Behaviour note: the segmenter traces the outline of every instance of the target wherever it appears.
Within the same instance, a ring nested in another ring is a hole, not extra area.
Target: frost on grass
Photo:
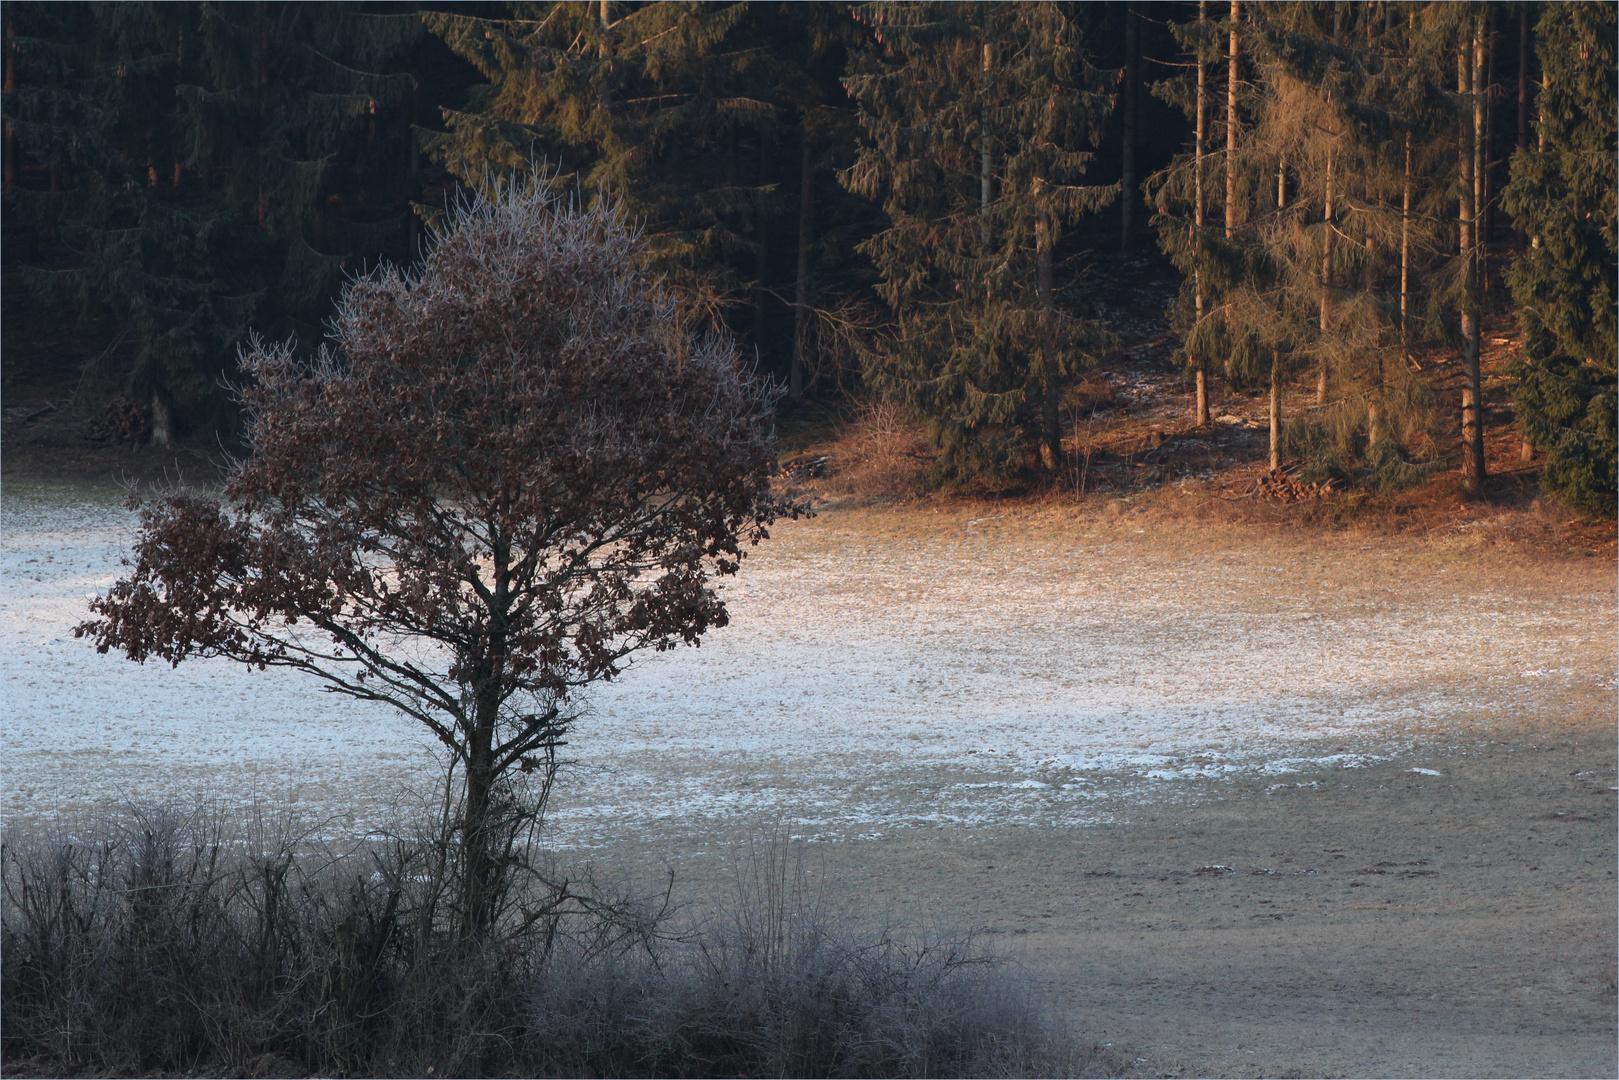
[[[595,695],[567,751],[573,759],[552,808],[557,841],[588,846],[640,831],[781,823],[797,836],[874,837],[899,829],[1105,822],[1136,799],[1178,798],[1199,786],[1325,768],[1354,768],[1404,749],[1413,731],[1459,718],[1534,713],[1551,693],[1584,694],[1612,673],[1613,595],[1567,591],[1555,596],[1507,578],[1469,582],[1459,604],[1418,567],[1404,588],[1384,560],[1322,572],[1314,557],[1261,548],[1188,555],[1149,542],[920,529],[914,537],[869,536],[833,516],[780,528],[726,591],[733,622],[696,649],[652,656]],[[89,595],[114,581],[134,524],[112,493],[62,486],[8,491],[1,549],[6,814],[17,823],[137,800],[291,801],[346,834],[391,816],[399,799],[431,798],[438,770],[431,745],[390,713],[331,698],[291,677],[202,662],[176,669],[101,656],[69,634]]]

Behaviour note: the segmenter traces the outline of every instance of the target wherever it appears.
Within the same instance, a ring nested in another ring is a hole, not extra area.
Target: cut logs
[[[1257,489],[1259,494],[1283,503],[1325,498],[1334,493],[1333,481],[1329,480],[1319,483],[1302,482],[1281,469],[1272,469],[1262,474],[1257,481]]]

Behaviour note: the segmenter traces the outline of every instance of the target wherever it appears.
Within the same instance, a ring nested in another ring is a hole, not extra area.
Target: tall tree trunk
[[[1409,314],[1410,256],[1411,252],[1410,235],[1412,192],[1412,138],[1409,130],[1405,136],[1404,170],[1402,192],[1401,242],[1400,261],[1400,333],[1403,359],[1409,363],[1410,357]]]
[[[1273,470],[1280,469],[1281,405],[1282,365],[1280,347],[1273,347],[1269,394],[1269,467]],[[1278,212],[1286,208],[1285,172],[1287,159],[1283,156],[1278,159],[1276,201]]]
[[[1318,326],[1324,350],[1329,331],[1331,311],[1331,290],[1333,285],[1334,171],[1336,161],[1335,140],[1328,148],[1325,173],[1323,215],[1323,246],[1321,260]],[[1316,399],[1317,406],[1325,406],[1328,397],[1330,364],[1327,353],[1323,351],[1318,372]],[[1341,34],[1342,0],[1334,0],[1332,40],[1336,42]],[[1326,97],[1330,107],[1334,95],[1329,91]]]
[[[1481,159],[1477,168],[1478,214],[1482,228],[1479,247],[1481,289],[1487,295],[1492,288],[1489,255],[1495,238],[1494,173],[1497,163],[1493,149],[1494,143],[1495,108],[1492,95],[1495,79],[1496,36],[1493,6],[1483,16],[1485,23],[1484,46],[1486,55],[1484,81],[1477,89],[1484,113]]]
[[[810,133],[806,125],[802,130],[799,227],[796,275],[793,348],[789,379],[789,399],[795,402],[801,399],[804,387],[804,350],[810,312],[808,295],[813,202],[812,146]]]
[[[1459,60],[1458,94],[1471,105],[1471,130],[1462,141],[1460,153],[1463,174],[1458,215],[1464,274],[1464,292],[1461,314],[1464,386],[1462,398],[1463,486],[1471,495],[1481,492],[1485,476],[1480,367],[1479,243],[1477,215],[1478,175],[1482,162],[1484,120],[1481,96],[1484,57],[1482,19],[1474,16],[1470,38],[1463,38]]]
[[[1521,151],[1527,150],[1529,142],[1529,100],[1531,41],[1530,14],[1531,4],[1524,0],[1519,5],[1519,38],[1517,92],[1517,119],[1516,148]],[[1514,226],[1516,246],[1519,251],[1527,250],[1527,235],[1521,226]]]
[[[1128,2],[1125,6],[1125,57],[1122,128],[1123,136],[1121,182],[1121,251],[1128,252],[1131,246],[1137,181],[1136,172],[1136,159],[1138,135],[1139,88],[1139,21],[1134,4]]]
[[[1225,132],[1225,185],[1224,230],[1226,240],[1232,239],[1237,223],[1238,206],[1236,192],[1236,159],[1238,128],[1239,42],[1240,0],[1230,0],[1230,28],[1228,54],[1228,80]]]
[[[765,136],[761,131],[758,142],[755,205],[755,256],[753,302],[753,337],[755,346],[763,351],[765,330],[764,307],[766,298],[765,285],[768,272],[768,226],[766,186],[768,182],[768,156]]]
[[[1273,348],[1269,393],[1269,467],[1273,470],[1280,468],[1281,398],[1282,367],[1281,362],[1281,352],[1279,348]]]
[[[1063,466],[1060,420],[1060,401],[1062,388],[1055,341],[1055,313],[1053,278],[1053,250],[1057,240],[1055,218],[1049,211],[1041,209],[1037,217],[1037,285],[1041,316],[1041,337],[1043,388],[1042,419],[1045,464],[1054,475],[1059,474]]]
[[[603,77],[598,95],[598,107],[604,110],[611,110],[614,104],[614,97],[610,75],[613,60],[616,56],[616,34],[612,19],[612,0],[600,0],[598,9],[601,40],[599,55],[608,68],[608,73]]]
[[[1331,290],[1333,286],[1333,253],[1334,193],[1333,188],[1335,157],[1333,150],[1329,148],[1326,164],[1324,193],[1322,245],[1318,318],[1318,328],[1324,351],[1320,357],[1317,381],[1316,404],[1321,407],[1326,404],[1329,391],[1329,363],[1325,343],[1330,332],[1331,310]]]
[[[980,109],[980,239],[986,258],[989,253],[992,241],[991,220],[991,206],[993,195],[993,156],[992,139],[988,100],[988,77],[992,70],[993,54],[992,44],[986,41],[982,48],[982,68],[985,78],[985,100]]]
[[[1204,160],[1206,148],[1206,132],[1207,86],[1205,66],[1200,51],[1197,56],[1197,86],[1195,128],[1194,180],[1195,187],[1194,220],[1195,263],[1194,267],[1195,333],[1200,332],[1205,315],[1205,299],[1201,266],[1204,237]],[[1195,379],[1195,425],[1200,427],[1209,423],[1206,358],[1195,354],[1190,357]],[[1199,0],[1199,24],[1201,30],[1207,22],[1207,0]]]

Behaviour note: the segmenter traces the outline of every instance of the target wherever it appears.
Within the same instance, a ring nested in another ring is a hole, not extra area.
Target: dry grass
[[[858,502],[892,501],[915,496],[933,459],[924,424],[903,407],[891,402],[876,401],[859,404],[849,419],[836,427],[831,439],[812,446],[808,454],[827,457],[826,475],[815,480],[815,489],[824,496],[851,497]]]
[[[513,918],[487,939],[471,942],[447,935],[433,843],[399,843],[336,854],[293,837],[232,834],[207,814],[153,810],[110,824],[89,840],[58,837],[4,844],[0,969],[4,1065],[10,1075],[130,1075],[931,1076],[1094,1075],[1115,1072],[1113,1059],[1063,1038],[1010,972],[962,936],[921,937],[847,925],[825,914],[824,898],[808,888],[801,858],[782,844],[765,845],[743,860],[733,903],[704,918],[675,924],[666,905],[608,893],[531,860]]]

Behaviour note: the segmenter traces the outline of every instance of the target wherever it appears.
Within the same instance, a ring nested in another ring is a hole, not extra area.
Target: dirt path
[[[1446,540],[1153,525],[1146,517],[1042,508],[925,508],[835,512],[781,528],[731,587],[733,623],[697,649],[654,656],[591,702],[554,807],[558,844],[632,877],[672,863],[691,899],[723,894],[744,839],[780,832],[806,840],[838,895],[864,915],[946,927],[979,926],[1051,991],[1081,1033],[1129,1050],[1141,1075],[1613,1075],[1615,1071],[1615,604],[1613,567],[1603,558],[1533,561],[1462,532]],[[402,789],[431,790],[434,772],[421,738],[395,718],[329,698],[294,680],[201,662],[172,670],[99,656],[69,633],[87,594],[111,582],[130,522],[109,492],[49,484],[8,489],[3,541],[4,807],[8,829],[70,819],[131,799],[228,798],[300,810],[348,836],[385,816]]]

